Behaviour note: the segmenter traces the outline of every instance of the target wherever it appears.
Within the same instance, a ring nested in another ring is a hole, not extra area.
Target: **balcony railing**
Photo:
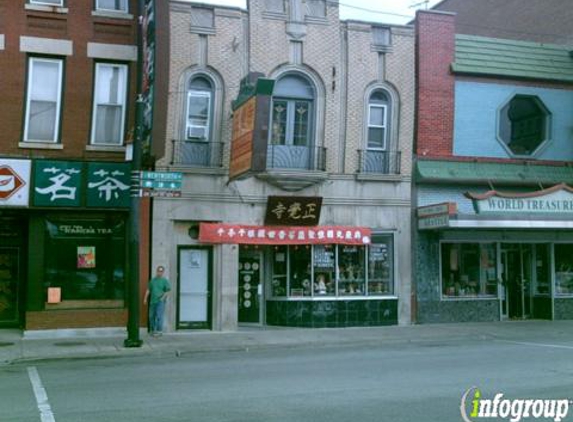
[[[172,165],[188,166],[193,167],[222,167],[223,143],[219,143],[199,141],[173,140],[172,157]]]
[[[389,174],[396,175],[400,174],[401,168],[401,152],[397,151],[392,152],[376,150],[359,150],[359,173],[378,174]]]
[[[297,169],[315,171],[326,171],[326,148],[315,146],[274,145],[268,145],[267,164],[267,169]]]

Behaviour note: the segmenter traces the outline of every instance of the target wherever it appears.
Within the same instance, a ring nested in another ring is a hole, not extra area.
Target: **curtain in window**
[[[211,96],[209,92],[193,91],[188,92],[188,101],[187,110],[188,108],[187,123],[186,138],[205,141],[208,141],[209,137],[210,104],[211,100]]]
[[[97,9],[115,10],[120,11],[127,11],[127,0],[97,0]]]
[[[93,143],[100,144],[122,144],[124,117],[124,113],[126,90],[126,66],[97,64],[96,70],[96,86],[95,127]]]
[[[60,78],[61,62],[56,61],[38,60],[31,61],[31,82],[29,95],[30,97],[29,102],[27,134],[27,140],[51,141],[56,141],[57,114],[60,85]]]

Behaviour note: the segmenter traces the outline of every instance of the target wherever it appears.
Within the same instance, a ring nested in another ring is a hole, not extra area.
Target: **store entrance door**
[[[19,307],[20,275],[20,247],[0,247],[0,327],[12,327],[18,325],[20,316]]]
[[[211,263],[211,249],[202,247],[179,248],[178,276],[179,275],[178,289],[177,328],[211,328],[211,292],[212,288]]]
[[[262,253],[258,250],[250,250],[242,246],[239,253],[238,286],[238,323],[255,323],[259,324],[263,322],[262,314],[263,292],[261,279],[262,277]]]
[[[501,256],[502,270],[502,278],[504,289],[502,293],[502,314],[505,318],[514,319],[524,319],[530,317],[532,309],[531,304],[531,286],[533,271],[533,245],[529,244],[502,244]]]

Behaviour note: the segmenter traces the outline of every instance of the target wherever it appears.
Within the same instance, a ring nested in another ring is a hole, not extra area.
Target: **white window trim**
[[[90,145],[95,146],[122,146],[124,143],[123,136],[125,129],[127,96],[128,90],[128,66],[124,64],[112,63],[96,63],[95,70],[95,75],[92,108],[92,125],[90,139]],[[98,106],[97,99],[97,90],[99,73],[98,70],[102,66],[108,66],[117,67],[123,69],[124,86],[123,100],[121,106],[121,121],[120,136],[123,137],[117,141],[119,142],[95,142],[97,107]]]
[[[24,135],[24,142],[45,143],[58,143],[58,138],[60,125],[62,93],[63,71],[63,60],[59,59],[51,59],[39,57],[30,57],[28,61],[28,75],[26,99],[26,109]],[[33,63],[36,61],[40,61],[57,63],[59,72],[57,92],[56,113],[55,123],[52,141],[29,139],[28,135],[29,127],[29,119],[33,74],[34,68]]]
[[[129,1],[125,1],[125,9],[112,9],[104,8],[99,6],[100,0],[96,0],[95,9],[99,11],[113,12],[120,13],[125,13],[125,14],[129,13]]]
[[[367,132],[367,149],[373,151],[386,151],[387,149],[387,114],[388,109],[386,104],[380,104],[370,103],[368,107],[368,111],[367,122],[368,129],[373,128],[380,129],[384,129],[383,143],[383,147],[370,147],[369,130]],[[371,124],[371,119],[370,121],[371,113],[373,108],[379,108],[383,109],[383,125],[377,125]]]
[[[212,121],[211,110],[211,105],[212,99],[211,92],[198,90],[190,89],[187,94],[187,98],[185,120],[185,140],[188,141],[200,140],[202,138],[195,138],[190,136],[190,130],[195,127],[200,128],[205,128],[205,133],[204,142],[209,142],[210,138],[211,127],[210,126]],[[192,125],[189,121],[189,114],[190,102],[192,97],[204,97],[208,99],[208,109],[207,122],[206,126]]]
[[[29,4],[36,5],[48,6],[57,7],[63,7],[64,5],[64,0],[59,0],[59,2],[57,4],[53,2],[44,1],[40,0],[29,0]]]

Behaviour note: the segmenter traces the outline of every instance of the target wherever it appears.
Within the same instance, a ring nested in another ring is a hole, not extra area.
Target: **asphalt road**
[[[537,345],[489,340],[426,343],[418,344],[398,344],[376,347],[336,347],[296,348],[155,357],[56,361],[0,367],[0,422],[159,422],[168,421],[249,422],[290,421],[294,422],[401,421],[462,421],[459,409],[462,394],[473,385],[479,387],[483,397],[492,398],[499,391],[509,398],[573,398],[573,347],[546,343]],[[573,420],[573,405],[570,414],[565,420]]]

